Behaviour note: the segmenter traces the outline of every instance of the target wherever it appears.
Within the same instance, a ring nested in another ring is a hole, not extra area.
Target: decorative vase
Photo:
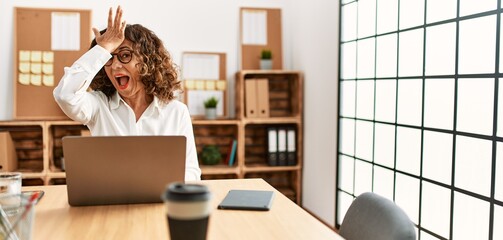
[[[270,59],[261,59],[260,62],[260,69],[263,70],[271,70],[272,68],[272,60]]]
[[[217,109],[215,108],[205,108],[205,115],[206,119],[212,120],[216,119],[217,111]]]

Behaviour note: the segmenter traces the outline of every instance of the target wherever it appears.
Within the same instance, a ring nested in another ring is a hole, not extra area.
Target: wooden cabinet
[[[224,160],[229,155],[233,140],[237,140],[235,163],[231,166],[223,163],[216,165],[203,165],[199,156],[200,165],[203,179],[242,178],[262,178],[295,202],[300,204],[301,196],[301,188],[303,153],[302,143],[303,129],[302,111],[303,101],[303,80],[300,72],[290,71],[278,71],[249,70],[236,73],[235,91],[236,119],[202,120],[194,118],[193,123],[196,146],[199,155],[205,145],[217,145]],[[85,126],[73,121],[0,121],[0,131],[8,131],[12,137],[18,158],[18,170],[24,173],[23,184],[28,185],[42,185],[65,184],[65,174],[64,170],[61,137],[69,135],[81,135],[82,130],[88,130]],[[285,128],[295,130],[296,164],[291,166],[268,166],[268,137],[267,130],[271,128]],[[268,96],[269,110],[269,117],[247,117],[245,113],[245,81],[256,78],[267,79],[269,92]]]
[[[213,144],[218,145],[224,160],[227,156],[232,138],[237,139],[237,157],[234,166],[221,165],[211,166],[201,165],[204,179],[227,178],[262,178],[295,202],[300,204],[301,198],[301,192],[303,144],[302,140],[303,132],[303,82],[302,73],[295,71],[281,71],[247,70],[236,73],[235,92],[236,120],[193,120],[196,143],[199,152],[205,144]],[[269,128],[290,129],[295,130],[295,146],[296,164],[292,166],[269,166],[268,161],[268,137],[267,132]],[[246,92],[245,81],[253,79],[267,79],[269,94],[268,92],[269,117],[249,117],[246,113]],[[204,132],[198,129],[203,128]]]
[[[80,135],[82,130],[88,130],[85,126],[73,121],[0,121],[0,131],[5,131],[9,132],[17,152],[18,170],[23,173],[23,185],[37,185],[64,184],[65,174],[62,168],[62,148],[61,137],[69,135]]]

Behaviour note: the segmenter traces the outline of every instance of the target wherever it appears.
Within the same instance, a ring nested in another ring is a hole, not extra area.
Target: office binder
[[[258,116],[257,111],[257,103],[256,84],[256,80],[254,79],[247,79],[243,82],[245,82],[245,105],[246,117],[251,118],[257,117]]]
[[[297,155],[296,150],[296,143],[295,130],[293,129],[288,129],[287,134],[287,165],[289,166],[293,166],[297,164],[296,155]]]
[[[277,140],[277,132],[276,128],[268,128],[268,157],[267,159],[268,165],[273,166],[277,166],[278,164],[277,145],[278,147]]]
[[[234,141],[235,140],[231,140],[229,145],[228,147],[227,156],[226,154],[226,159],[224,160],[224,164],[227,165],[229,164],[231,157]]]
[[[262,79],[256,79],[256,86],[257,106],[257,113],[258,117],[269,117],[269,90],[268,81],[267,77]]]
[[[231,166],[234,164],[236,156],[237,146],[237,140],[233,140],[231,153],[230,156],[229,160],[228,165]]]
[[[287,151],[287,146],[286,129],[278,129],[278,165],[281,166],[286,166],[287,164],[287,154],[286,149]]]

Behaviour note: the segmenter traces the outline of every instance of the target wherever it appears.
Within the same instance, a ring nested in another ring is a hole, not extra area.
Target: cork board
[[[282,34],[281,9],[251,8],[240,8],[240,26],[241,32],[240,36],[241,42],[241,70],[255,70],[260,69],[260,56],[263,49],[271,50],[272,54],[272,70],[280,70],[283,68],[282,57]],[[255,41],[249,41],[246,39],[251,39],[248,33],[261,35],[259,36],[254,36],[260,39],[264,37],[263,41],[259,40]],[[251,25],[253,25],[251,28],[247,27],[246,21],[252,21]],[[263,28],[264,34],[259,33],[262,29]],[[258,31],[251,32],[254,28]],[[265,19],[260,19],[261,15]],[[252,16],[251,19],[246,16]]]
[[[14,118],[21,120],[49,120],[68,119],[54,100],[52,92],[59,82],[63,75],[65,66],[70,66],[82,55],[88,50],[91,38],[91,10],[55,9],[25,8],[15,8],[14,25],[14,85]],[[52,31],[55,26],[69,29],[74,34],[63,36],[71,41],[66,41],[56,37]],[[64,26],[68,21],[79,27],[71,28]],[[59,26],[52,21],[59,19]]]
[[[188,106],[192,119],[200,119],[204,118],[204,111],[203,106],[205,100],[212,96],[216,97],[219,101],[217,108],[217,118],[224,118],[228,116],[227,110],[228,102],[228,83],[226,77],[226,53],[212,52],[184,52],[182,55],[182,69],[183,89],[184,93],[183,98],[184,103]]]

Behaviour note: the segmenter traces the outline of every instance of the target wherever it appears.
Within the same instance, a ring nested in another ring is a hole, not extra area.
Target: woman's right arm
[[[94,97],[86,91],[90,85],[95,75],[102,69],[105,64],[112,56],[110,53],[114,51],[125,39],[124,35],[126,22],[122,20],[123,11],[119,5],[114,18],[112,8],[109,8],[107,29],[103,35],[95,28],[92,29],[95,35],[96,45],[81,57],[69,68],[65,68],[65,74],[55,89],[53,93],[56,101],[66,115],[76,121],[86,124],[90,121],[97,105]]]
[[[110,52],[97,45],[91,49],[82,56],[70,67],[64,67],[65,74],[53,92],[54,98],[60,107],[67,116],[76,121],[86,124],[90,121],[93,114],[96,100],[87,90],[94,77],[111,57]]]

